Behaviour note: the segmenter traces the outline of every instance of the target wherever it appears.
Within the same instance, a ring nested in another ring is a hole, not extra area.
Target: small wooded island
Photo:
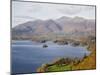
[[[43,48],[49,47],[45,44],[44,43]]]

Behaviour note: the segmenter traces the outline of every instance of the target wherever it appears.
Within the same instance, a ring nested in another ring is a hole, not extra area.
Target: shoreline
[[[85,61],[86,59],[91,58],[92,60],[91,55],[94,55],[93,57],[94,58],[94,61],[96,57],[95,57],[95,49],[92,49],[92,47],[94,47],[95,46],[95,41],[90,41],[89,39],[88,44],[86,45],[86,48],[88,51],[91,51],[90,55],[87,56],[85,55],[84,56],[83,59],[81,61],[80,60],[77,60],[75,59],[73,61],[75,60],[77,61],[77,64],[76,65],[73,63],[74,65],[72,65],[72,63],[70,63],[66,65],[66,64],[64,64],[60,62],[64,62],[65,60],[64,59],[67,59],[67,58],[60,58],[59,60],[56,60],[54,62],[52,62],[52,64],[49,63],[49,64],[44,64],[44,65],[42,64],[42,66],[37,69],[37,72],[57,72],[57,70],[53,71],[52,68],[56,67],[58,65],[58,63],[60,63],[60,65],[65,65],[64,67],[66,66],[66,69],[64,68],[65,70],[58,70],[58,71],[67,71],[70,70],[70,71],[73,71],[73,70],[79,70],[80,68],[75,68],[75,66],[77,67],[80,64]],[[70,69],[67,69],[67,66],[71,66],[69,67]],[[81,69],[84,69],[85,70],[85,68],[81,68]],[[55,64],[55,62],[59,62]],[[93,43],[93,46],[92,46],[92,43]],[[92,69],[92,67],[90,69]],[[92,64],[95,65],[95,64]],[[60,67],[61,68],[62,66]],[[96,66],[93,66],[96,67]],[[93,69],[95,69],[93,68]],[[48,69],[50,69],[48,70]],[[84,45],[83,45],[84,46]],[[63,60],[62,59],[63,59]],[[62,60],[62,61],[61,60]],[[93,62],[93,61],[92,61]],[[96,61],[95,61],[96,62]],[[89,65],[89,64],[88,64]],[[51,68],[50,68],[51,67]],[[51,71],[50,71],[51,70]]]

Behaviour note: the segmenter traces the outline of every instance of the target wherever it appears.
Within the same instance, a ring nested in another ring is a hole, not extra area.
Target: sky
[[[43,19],[41,20],[52,19],[56,19],[62,17],[62,16],[73,17],[77,16],[86,18],[91,19],[95,19],[95,6],[86,6],[80,5],[82,6],[78,5],[71,5],[65,4],[67,5],[63,4],[53,4],[43,3],[29,2],[13,1],[12,2],[12,27],[14,27],[19,24],[24,23],[28,21],[33,21],[37,19]]]

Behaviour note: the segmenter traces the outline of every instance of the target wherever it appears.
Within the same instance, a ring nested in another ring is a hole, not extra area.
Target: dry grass
[[[82,61],[77,64],[73,64],[73,65],[68,64],[70,65],[66,65],[58,67],[54,65],[46,67],[46,69],[47,69],[49,70],[44,70],[44,68],[39,68],[37,72],[48,72],[59,71],[63,71],[67,70],[65,71],[70,70],[84,70],[95,69],[96,67],[96,42],[94,41],[92,41],[86,38],[81,38],[81,41],[80,42],[84,44],[85,43],[87,43],[88,48],[87,48],[90,52],[91,50],[91,54],[83,59]],[[71,65],[69,66],[71,67],[68,66]]]
[[[87,58],[83,59],[84,60],[77,65],[75,65],[71,68],[74,70],[80,70],[91,69],[95,69],[96,67],[96,48],[95,43],[91,43],[89,48],[90,52],[91,50],[92,52]]]

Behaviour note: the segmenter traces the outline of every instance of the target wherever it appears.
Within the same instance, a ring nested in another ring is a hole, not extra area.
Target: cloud
[[[13,1],[12,4],[12,12],[14,13],[11,13],[15,15],[13,16],[32,16],[34,12],[35,13],[41,11],[41,7],[37,4],[30,2],[23,2]]]
[[[60,13],[70,15],[74,15],[78,14],[76,15],[80,14],[84,16],[86,14],[81,14],[84,13],[82,12],[91,13],[95,11],[95,8],[92,6],[86,6],[74,5],[67,5],[65,6],[61,6],[61,7],[57,9]],[[91,11],[92,12],[90,12],[90,11]]]
[[[57,9],[59,12],[64,14],[71,15],[75,14],[80,13],[82,9],[80,9],[82,8],[78,6],[66,5],[67,6],[62,6],[62,7]]]
[[[66,16],[71,17],[78,16],[88,18],[95,18],[95,8],[94,6],[90,6],[76,5],[71,5],[67,4],[69,5],[65,4],[67,5],[59,4],[55,4],[45,3],[27,2],[13,1],[12,4],[12,11],[13,25],[17,25],[17,24],[31,20],[40,19],[54,19],[58,18],[62,16]]]
[[[14,16],[17,18],[29,19],[36,19],[34,17],[28,16]]]

